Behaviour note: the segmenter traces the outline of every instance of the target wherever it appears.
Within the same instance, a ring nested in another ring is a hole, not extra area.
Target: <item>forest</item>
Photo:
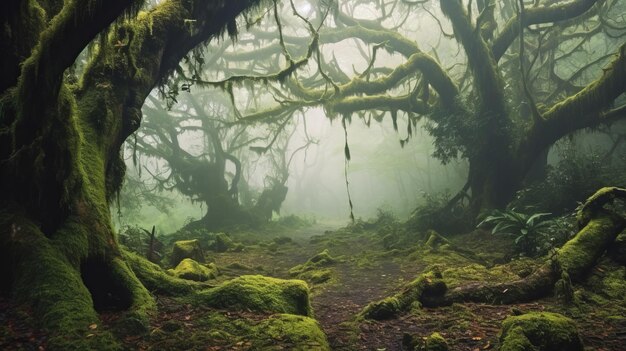
[[[0,350],[201,350],[620,351],[626,348],[626,0],[2,0],[0,8]]]

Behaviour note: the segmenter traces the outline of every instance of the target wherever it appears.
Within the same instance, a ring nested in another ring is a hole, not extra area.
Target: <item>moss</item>
[[[135,274],[148,290],[161,294],[168,295],[184,295],[190,293],[196,285],[191,282],[173,277],[165,272],[161,267],[134,253],[126,251],[123,251],[124,257]]]
[[[227,234],[223,233],[216,233],[214,237],[213,241],[209,242],[208,249],[217,252],[225,252],[235,247],[235,244],[231,238]]]
[[[585,227],[581,230],[559,250],[557,258],[561,268],[569,274],[572,280],[580,280],[595,263],[617,236],[623,227],[623,218],[604,213],[598,213],[595,218],[591,219]]]
[[[368,304],[361,312],[360,316],[367,319],[387,319],[395,317],[402,312],[407,311],[420,305],[423,294],[441,295],[445,292],[447,288],[445,284],[441,279],[441,275],[435,272],[428,272],[420,276],[404,286],[399,292],[392,296],[379,301]]]
[[[229,264],[224,268],[236,270],[241,270],[250,271],[254,270],[254,268],[245,264],[243,264],[239,262],[234,262]]]
[[[288,270],[291,276],[297,276],[305,272],[316,269],[316,268],[328,266],[336,263],[336,259],[332,257],[329,253],[328,249],[326,249],[321,252],[311,257],[308,261],[303,264],[295,266]]]
[[[39,322],[50,334],[47,348],[63,350],[79,350],[94,349],[111,350],[120,347],[112,335],[106,330],[91,331],[88,326],[100,322],[94,309],[91,295],[83,283],[80,272],[52,243],[32,222],[20,217],[0,213],[0,253],[9,264],[14,267],[11,285],[13,295],[16,301],[29,304],[39,318]],[[9,230],[13,231],[14,239],[10,240]]]
[[[388,319],[396,317],[401,311],[402,307],[397,297],[393,296],[392,297],[388,297],[376,302],[371,303],[366,306],[362,313],[362,316],[367,319],[371,319],[380,320]]]
[[[198,281],[202,282],[211,279],[215,279],[219,275],[219,271],[216,265],[212,263],[206,265],[202,265],[190,258],[186,258],[181,261],[175,268],[168,271],[173,275],[179,278],[189,280]]]
[[[315,284],[321,284],[327,282],[332,279],[333,275],[332,270],[328,269],[315,269],[303,273],[297,276],[300,278]]]
[[[448,345],[445,339],[437,332],[435,332],[426,338],[423,348],[419,348],[419,350],[428,351],[448,351],[449,349]]]
[[[534,312],[516,316],[509,316],[503,321],[501,334],[499,339],[501,344],[500,351],[518,351],[535,350],[539,351],[558,350],[583,351],[583,346],[575,324],[572,320],[556,313],[542,312]]]
[[[174,266],[178,265],[182,260],[186,258],[190,258],[198,262],[204,262],[205,260],[204,253],[197,238],[192,240],[183,240],[175,242],[172,249],[172,253],[170,259],[170,263]]]
[[[296,280],[285,280],[257,275],[245,275],[226,282],[215,288],[201,292],[195,297],[198,302],[217,308],[232,308],[244,310],[279,313],[287,313],[308,316],[312,316],[312,310],[309,299],[309,290],[307,285],[304,281]]]
[[[169,321],[165,323],[151,334],[151,343],[163,350],[195,350],[218,349],[267,350],[330,350],[325,335],[316,321],[309,317],[287,314],[275,314],[265,318],[254,317],[249,319],[243,315],[239,315],[235,318],[230,318],[221,312],[207,311],[199,318],[195,319],[191,328],[181,321]]]
[[[264,345],[256,345],[263,349],[273,349],[271,345],[274,345],[276,340],[281,340],[285,342],[289,345],[294,345],[289,349],[296,350],[330,350],[326,337],[317,321],[311,318],[302,316],[286,314],[279,314],[261,322],[256,329],[258,343]]]

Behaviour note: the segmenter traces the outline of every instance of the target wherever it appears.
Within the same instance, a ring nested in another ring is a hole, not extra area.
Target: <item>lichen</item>
[[[266,312],[295,314],[306,316],[312,316],[312,310],[309,299],[309,289],[306,283],[300,280],[286,280],[256,275],[245,275],[226,282],[215,288],[200,292],[194,298],[195,302],[205,304],[211,307]]]

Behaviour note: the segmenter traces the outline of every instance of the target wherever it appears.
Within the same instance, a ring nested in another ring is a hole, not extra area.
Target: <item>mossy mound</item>
[[[317,269],[317,268],[322,267],[329,266],[334,264],[338,261],[330,255],[328,249],[326,249],[321,252],[311,257],[308,261],[303,264],[298,265],[293,267],[288,271],[291,276],[298,276],[305,272]]]
[[[422,351],[448,351],[449,349],[448,345],[445,339],[439,333],[435,332],[425,339],[423,346],[416,349]]]
[[[275,313],[284,313],[308,316],[312,316],[312,310],[309,299],[309,290],[307,284],[300,280],[286,280],[256,275],[245,275],[229,281],[213,289],[201,292],[197,296],[200,302],[212,307]]]
[[[290,350],[330,350],[326,337],[317,321],[309,317],[287,314],[277,314],[260,323],[256,329],[258,333],[257,339],[259,343],[265,344],[257,346],[262,349],[275,349],[273,346],[276,340],[281,340],[290,346]]]
[[[570,319],[559,314],[546,312],[534,312],[516,316],[509,316],[503,321],[501,335],[500,334],[501,351],[545,351],[554,350],[583,351],[583,345],[574,322]]]
[[[198,262],[204,262],[205,260],[204,253],[197,238],[190,240],[186,240],[176,241],[173,246],[171,255],[170,262],[172,266],[176,266],[183,260],[187,258],[193,259]]]
[[[329,269],[314,269],[316,270],[311,270],[298,275],[298,278],[303,279],[309,282],[316,284],[321,284],[330,281],[333,277],[333,271]]]
[[[225,233],[215,233],[212,239],[208,241],[207,245],[207,249],[220,253],[225,252],[236,247],[237,246],[233,240]]]
[[[177,277],[183,279],[197,281],[205,281],[211,279],[215,279],[219,275],[219,271],[217,267],[213,262],[205,266],[189,258],[185,258],[174,269],[170,269],[168,272]]]
[[[317,321],[310,317],[288,314],[276,314],[260,319],[254,318],[250,319],[240,316],[233,318],[227,317],[223,313],[215,311],[206,311],[205,315],[194,320],[194,328],[188,328],[183,321],[169,321],[165,323],[151,335],[152,342],[158,345],[160,350],[302,350],[330,350],[326,336],[320,327]]]

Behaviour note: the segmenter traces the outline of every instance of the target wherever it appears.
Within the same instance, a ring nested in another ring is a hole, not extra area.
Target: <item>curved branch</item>
[[[524,17],[522,25],[527,26],[537,24],[556,22],[570,19],[581,15],[588,11],[598,0],[573,0],[573,1],[563,4],[530,8],[525,11]],[[520,16],[517,15],[508,21],[498,36],[494,39],[491,50],[496,61],[499,61],[514,40],[520,34]]]

